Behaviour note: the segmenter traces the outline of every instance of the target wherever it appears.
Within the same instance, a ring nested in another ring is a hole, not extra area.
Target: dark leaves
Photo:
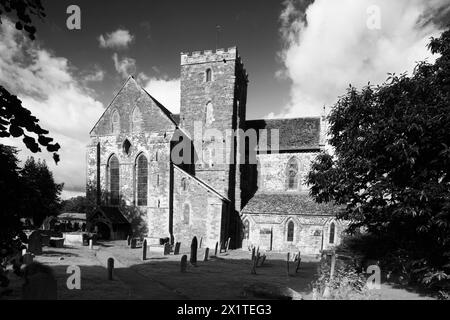
[[[40,145],[46,147],[47,151],[53,153],[57,152],[60,148],[59,143],[51,144],[53,138],[46,136],[49,132],[38,125],[39,120],[32,115],[30,111],[22,106],[22,102],[15,96],[9,93],[4,87],[0,86],[0,137],[7,137],[11,136],[15,138],[24,137],[23,141],[27,148],[34,153],[41,152]],[[37,140],[31,136],[28,134],[34,134],[38,136]],[[59,160],[59,156],[55,158]]]

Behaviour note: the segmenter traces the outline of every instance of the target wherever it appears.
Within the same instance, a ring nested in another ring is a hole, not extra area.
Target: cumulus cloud
[[[122,78],[126,79],[129,75],[133,75],[136,71],[136,60],[132,58],[126,57],[124,57],[120,59],[117,53],[114,53],[112,57],[114,64],[116,70]]]
[[[306,11],[301,9],[302,1],[286,0],[280,18],[280,33],[283,43],[283,48],[279,54],[284,67],[276,74],[292,81],[289,104],[278,114],[269,114],[268,117],[314,116],[320,115],[324,105],[333,105],[350,84],[359,88],[368,84],[382,84],[389,72],[402,73],[406,71],[410,74],[416,62],[427,58],[431,63],[435,58],[425,48],[431,36],[438,36],[442,31],[436,22],[439,15],[449,10],[450,5],[447,0],[433,0],[429,1],[413,0],[338,0],[317,0],[308,6]],[[373,11],[367,9],[375,5],[380,11],[380,29],[369,27],[368,20],[374,18]]]
[[[148,77],[141,73],[138,78],[144,89],[148,92],[157,100],[161,103],[174,114],[178,114],[180,111],[180,97],[181,93],[180,84],[180,79],[176,79]]]
[[[105,35],[100,35],[98,39],[101,48],[120,49],[127,49],[129,45],[133,42],[134,38],[134,36],[127,30],[121,29],[119,29],[113,32],[109,33]]]
[[[93,123],[100,117],[104,110],[102,103],[96,100],[82,87],[81,82],[72,74],[73,68],[66,58],[56,56],[40,46],[36,43],[32,43],[8,21],[4,21],[0,28],[0,84],[19,97],[22,101],[22,105],[30,110],[40,121],[41,126],[50,131],[50,136],[61,145],[60,153],[61,159],[57,167],[52,159],[52,155],[46,152],[36,154],[32,156],[46,160],[55,177],[56,182],[65,182],[65,194],[83,192],[85,187],[86,168],[85,151],[89,138],[89,132]],[[25,160],[27,156],[32,155],[25,147],[21,139],[0,139],[0,143],[16,146],[21,150],[20,159]]]

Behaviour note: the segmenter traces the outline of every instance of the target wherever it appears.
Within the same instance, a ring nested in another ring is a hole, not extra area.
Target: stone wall
[[[293,252],[300,250],[302,254],[309,255],[319,254],[321,249],[329,249],[340,244],[342,238],[342,234],[345,230],[347,224],[340,221],[336,221],[333,217],[327,216],[311,216],[289,215],[269,215],[265,214],[255,215],[243,215],[242,221],[249,221],[250,230],[248,239],[244,239],[242,248],[246,250],[248,246],[256,246],[263,250],[270,250],[270,245],[274,251]],[[294,237],[292,242],[287,240],[287,235],[288,225],[291,220],[294,224]],[[330,226],[332,222],[335,224],[335,239],[333,244],[329,243]]]
[[[310,169],[312,160],[317,156],[317,152],[297,152],[295,153],[265,154],[260,154],[257,156],[258,162],[258,191],[267,192],[282,192],[287,191],[287,174],[286,167],[290,159],[294,157],[298,160],[299,170],[299,187],[298,191],[308,191],[308,186],[304,183],[306,176]]]
[[[221,221],[226,218],[226,203],[216,195],[209,191],[196,180],[175,167],[174,172],[174,188],[173,225],[174,237],[176,242],[181,242],[183,247],[190,246],[193,237],[196,236],[199,242],[202,237],[203,239],[202,244],[211,248],[215,247],[216,242],[220,242],[222,233],[224,226]],[[189,207],[189,215],[186,220],[184,208],[187,204]],[[183,188],[182,180],[186,185],[186,189]]]

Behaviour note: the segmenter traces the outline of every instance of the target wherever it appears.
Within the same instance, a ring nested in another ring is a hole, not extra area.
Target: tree
[[[18,138],[23,136],[23,141],[27,148],[34,153],[41,152],[40,146],[46,147],[47,151],[53,154],[54,162],[59,163],[59,156],[56,152],[61,148],[58,143],[51,143],[53,138],[48,137],[49,132],[38,125],[39,120],[31,114],[29,110],[22,106],[22,102],[5,88],[0,85],[0,138],[9,137]],[[1,16],[5,11],[15,21],[17,30],[23,30],[28,33],[30,39],[34,40],[36,30],[31,17],[35,16],[41,19],[45,16],[44,9],[41,4],[40,0],[0,0],[0,23],[2,23]],[[32,135],[37,136],[37,140]]]
[[[351,222],[351,232],[363,226],[370,233],[389,237],[393,245],[408,250],[411,258],[425,258],[427,265],[441,267],[447,263],[450,249],[450,33],[449,29],[438,38],[433,38],[429,45],[430,52],[440,55],[434,64],[423,62],[418,63],[412,76],[390,74],[385,84],[376,87],[368,85],[360,91],[350,86],[345,95],[339,98],[328,118],[330,126],[330,144],[335,148],[335,155],[321,154],[316,158],[307,177],[312,196],[319,202],[333,201],[347,208],[338,216]]]
[[[45,161],[36,160],[32,157],[28,158],[20,172],[22,176],[24,183],[25,192],[22,199],[22,217],[32,217],[35,226],[39,226],[47,216],[56,216],[60,211],[60,204],[61,202],[60,195],[63,188],[63,184],[56,184],[54,180],[52,172],[49,169]]]
[[[17,30],[23,30],[28,33],[29,38],[34,41],[35,37],[36,29],[32,21],[32,15],[41,19],[45,17],[45,12],[40,0],[0,0],[0,24],[2,23],[1,16],[5,12],[11,16],[11,14],[14,18],[15,25]]]

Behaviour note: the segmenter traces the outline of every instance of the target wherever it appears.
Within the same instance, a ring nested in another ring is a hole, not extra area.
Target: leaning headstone
[[[23,264],[28,265],[32,264],[33,262],[33,255],[30,253],[25,253],[22,257]]]
[[[257,268],[260,259],[261,257],[259,251],[256,257],[255,265]]]
[[[228,252],[231,240],[231,238],[228,238],[226,245],[226,250],[224,251]]]
[[[196,265],[197,261],[197,250],[198,246],[197,239],[198,238],[194,237],[191,244],[191,249],[190,260],[191,264]]]
[[[261,260],[260,266],[264,266],[263,265],[266,260],[266,255],[264,254],[261,259]]]
[[[300,250],[297,257],[297,264],[295,273],[299,273],[298,272],[300,268],[301,258]]]
[[[164,255],[169,255],[170,253],[171,247],[170,242],[169,244],[168,242],[164,244]]]
[[[147,258],[147,242],[145,239],[143,243],[142,259],[144,262]]]
[[[180,271],[183,273],[185,273],[187,269],[187,255],[183,255],[181,259],[180,266]]]
[[[112,258],[108,258],[107,262],[108,276],[108,280],[113,280],[113,275],[114,263],[114,259]]]
[[[174,251],[174,255],[178,255],[180,251],[181,242],[180,244],[180,242],[176,242]]]
[[[217,257],[218,251],[218,247],[219,243],[217,242],[216,241],[215,250],[215,257]]]
[[[42,253],[42,240],[41,235],[39,231],[33,231],[30,235],[28,239],[28,251],[33,254],[36,255],[41,255]]]
[[[206,248],[205,249],[203,261],[208,261],[209,255],[209,249],[208,247]]]
[[[57,282],[51,268],[36,262],[24,267],[24,276],[25,282],[22,287],[22,300],[57,300]]]

